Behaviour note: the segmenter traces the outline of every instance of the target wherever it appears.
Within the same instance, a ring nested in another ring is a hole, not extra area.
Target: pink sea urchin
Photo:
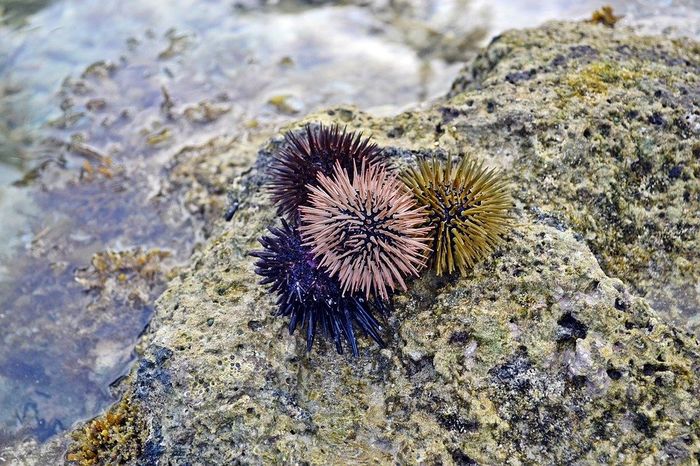
[[[390,291],[399,286],[406,290],[404,277],[417,274],[424,267],[429,253],[431,227],[423,226],[427,219],[425,210],[419,207],[411,194],[400,181],[380,164],[368,165],[364,161],[359,170],[354,165],[351,173],[336,162],[332,176],[318,174],[318,186],[309,187],[309,204],[300,208],[302,224],[300,230],[304,241],[331,276],[337,276],[344,292],[354,293],[358,292],[387,299]]]

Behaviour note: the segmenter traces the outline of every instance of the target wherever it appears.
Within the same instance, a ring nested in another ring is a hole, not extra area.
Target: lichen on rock
[[[700,353],[697,341],[664,323],[643,299],[634,296],[620,280],[607,277],[583,241],[547,225],[529,221],[507,237],[507,246],[493,259],[476,266],[468,277],[440,282],[431,274],[414,283],[410,292],[397,298],[395,311],[387,323],[388,348],[381,351],[362,341],[362,356],[357,362],[325,350],[306,356],[304,340],[287,336],[283,324],[271,315],[274,300],[256,285],[251,260],[244,255],[270,216],[258,212],[236,221],[196,257],[191,273],[176,281],[160,299],[150,348],[171,348],[167,378],[172,389],[154,391],[145,407],[149,418],[160,426],[162,453],[216,464],[245,459],[252,462],[309,462],[313,464],[360,462],[464,462],[466,458],[484,464],[537,461],[552,464],[575,461],[690,461],[698,452],[698,421],[700,385],[697,375]],[[182,446],[181,438],[189,438],[189,446]]]

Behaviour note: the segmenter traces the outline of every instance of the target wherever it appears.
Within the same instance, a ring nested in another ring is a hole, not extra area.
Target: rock
[[[630,37],[628,32],[573,24],[551,24],[534,31],[511,32],[496,39],[456,80],[447,103],[440,108],[442,121],[431,117],[439,147],[448,150],[470,150],[508,168],[524,205],[539,216],[547,216],[584,237],[608,275],[624,279],[636,293],[647,298],[657,310],[700,335],[700,216],[695,214],[700,211],[700,126],[696,122],[700,95],[700,51],[696,42],[688,40],[665,40],[649,37]]]
[[[303,339],[287,336],[284,321],[272,316],[273,298],[256,282],[248,252],[273,216],[262,196],[257,211],[239,211],[228,228],[193,259],[192,270],[174,281],[160,300],[146,356],[133,375],[128,390],[141,401],[152,432],[158,432],[163,461],[221,464],[249,462],[328,464],[334,462],[465,463],[467,458],[485,465],[513,461],[559,464],[569,462],[689,462],[700,450],[698,435],[700,349],[696,340],[663,322],[643,299],[633,296],[620,280],[607,277],[584,242],[571,233],[523,218],[499,256],[476,267],[471,275],[439,286],[431,274],[414,283],[410,292],[397,298],[395,311],[387,320],[388,349],[381,350],[364,339],[361,359],[337,355],[328,343],[305,356]],[[615,307],[620,298],[630,304],[623,311]]]
[[[380,349],[363,338],[360,358],[337,355],[326,342],[307,355],[301,335],[287,336],[285,320],[273,317],[274,299],[257,281],[248,252],[257,247],[257,239],[277,218],[263,189],[264,169],[280,139],[277,135],[260,151],[257,162],[237,178],[227,218],[211,228],[210,239],[160,297],[155,315],[141,344],[145,354],[120,388],[145,431],[137,436],[141,453],[137,464],[309,463],[314,464],[382,463],[475,464],[691,463],[700,461],[700,343],[680,322],[698,313],[700,268],[698,239],[700,192],[699,130],[695,116],[699,94],[700,45],[691,41],[635,36],[629,31],[591,24],[556,22],[532,30],[508,32],[497,39],[463,70],[448,96],[427,109],[376,119],[348,107],[310,116],[305,121],[345,121],[349,128],[371,132],[398,168],[414,162],[416,156],[470,153],[504,169],[513,181],[516,225],[500,250],[465,277],[437,278],[428,272],[394,300],[394,310],[384,324],[388,348]],[[120,450],[111,441],[106,460],[132,455],[133,443]],[[87,436],[95,424],[89,423],[72,435],[77,439]],[[70,451],[82,451],[79,442],[69,445]]]

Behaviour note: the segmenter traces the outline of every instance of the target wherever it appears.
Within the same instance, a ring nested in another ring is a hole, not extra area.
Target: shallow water
[[[541,2],[443,0],[312,7],[293,2],[239,2],[138,0],[91,2],[84,0],[28,3],[0,1],[6,19],[0,29],[0,328],[0,445],[25,435],[44,440],[77,421],[95,415],[113,400],[109,385],[128,370],[139,334],[147,323],[157,295],[206,234],[208,223],[224,213],[226,184],[236,172],[236,166],[222,174],[222,185],[200,187],[213,201],[205,210],[190,198],[198,164],[196,146],[219,136],[223,144],[259,144],[259,136],[316,109],[347,103],[368,111],[389,113],[446,92],[461,63],[492,36],[508,27],[533,26],[548,18],[583,18],[603,2],[560,1],[543,7]],[[621,8],[643,23],[658,6],[636,1]],[[672,25],[685,6],[669,2],[663,5]],[[651,31],[661,25],[648,21]]]

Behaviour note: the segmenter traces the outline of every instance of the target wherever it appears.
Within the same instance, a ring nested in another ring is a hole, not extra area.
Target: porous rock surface
[[[525,223],[513,231],[503,252],[465,278],[439,284],[429,275],[414,283],[410,292],[396,299],[396,310],[387,323],[388,349],[381,350],[367,343],[359,360],[336,355],[328,343],[307,357],[302,338],[286,336],[284,320],[270,317],[274,299],[257,284],[247,253],[271,216],[264,209],[238,219],[197,258],[189,275],[175,281],[162,298],[147,358],[137,370],[132,386],[136,397],[144,399],[144,410],[166,458],[180,464],[229,464],[233,461],[274,463],[309,462],[313,464],[416,463],[477,463],[530,462],[559,464],[578,460],[595,462],[690,461],[698,456],[699,352],[696,340],[663,323],[645,301],[632,295],[620,280],[606,277],[586,245],[571,234],[540,223]]]
[[[699,284],[698,237],[700,190],[699,94],[700,46],[693,41],[635,37],[631,32],[582,23],[550,23],[540,28],[503,34],[466,67],[448,96],[428,108],[380,120],[344,107],[308,117],[307,121],[338,122],[372,134],[400,168],[422,155],[472,154],[504,169],[513,182],[515,227],[497,253],[466,276],[438,279],[428,272],[394,300],[395,309],[385,322],[386,350],[362,340],[361,357],[339,356],[323,341],[308,355],[301,335],[287,336],[285,320],[273,317],[274,299],[257,281],[248,252],[257,247],[257,239],[277,218],[262,187],[269,154],[281,141],[277,135],[260,151],[256,164],[232,184],[238,208],[230,221],[218,223],[210,240],[162,295],[149,330],[142,340],[143,357],[121,389],[138,411],[138,424],[147,426],[139,438],[140,464],[251,464],[268,463],[351,464],[589,464],[689,464],[700,461],[700,345],[690,330],[697,329]],[[100,458],[111,458],[122,447],[110,442]],[[78,427],[72,449],[82,441]]]

